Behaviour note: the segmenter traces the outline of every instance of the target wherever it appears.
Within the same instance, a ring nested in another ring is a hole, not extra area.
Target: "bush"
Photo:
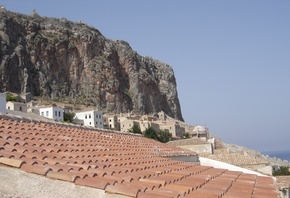
[[[290,175],[289,168],[289,166],[282,166],[278,167],[274,166],[272,168],[272,175],[275,176]]]
[[[169,142],[172,138],[172,134],[166,131],[159,130],[161,131],[157,132],[158,139],[157,140],[164,143]]]
[[[147,138],[153,139],[161,142],[165,143],[171,140],[172,136],[172,134],[166,131],[161,131],[163,130],[157,131],[155,130],[151,127],[150,127],[144,131],[144,136]]]
[[[183,136],[185,139],[189,139],[190,138],[190,134],[187,132],[188,133],[184,133]]]
[[[72,121],[75,115],[75,113],[70,112],[68,113],[64,112],[64,120],[65,122],[69,122],[72,123]]]
[[[142,132],[139,126],[135,124],[134,124],[132,128],[128,130],[129,132],[133,133],[142,134]]]
[[[11,95],[12,94],[8,93],[6,95],[6,101],[14,101],[15,102],[16,101],[16,97]]]

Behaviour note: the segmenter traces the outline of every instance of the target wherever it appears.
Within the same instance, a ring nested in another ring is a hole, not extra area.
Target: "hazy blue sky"
[[[179,1],[167,0],[146,0],[142,1],[132,0],[88,0],[84,1],[70,0],[24,0],[0,0],[0,4],[6,5],[7,10],[28,14],[35,8],[40,16],[63,17],[73,21],[82,21],[97,28],[106,38],[124,40],[130,43],[131,47],[141,55],[149,56],[167,63],[173,67],[177,82],[178,93],[184,119],[188,123],[205,125],[226,143],[234,143],[261,151],[282,150],[290,150],[290,1],[284,0],[222,0],[218,1],[188,0]]]

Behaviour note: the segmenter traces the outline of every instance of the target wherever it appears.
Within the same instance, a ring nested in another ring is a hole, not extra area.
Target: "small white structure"
[[[83,125],[85,126],[89,126],[97,128],[103,128],[103,113],[100,111],[91,110],[91,111],[76,112],[75,115],[74,120],[83,120]]]
[[[59,107],[55,106],[50,106],[52,107],[39,108],[39,112],[41,116],[48,118],[53,119],[57,121],[62,121],[64,120],[63,115],[63,109]]]
[[[6,109],[16,111],[27,112],[27,105],[25,103],[17,102],[8,101],[7,103],[6,101]]]
[[[0,93],[0,113],[1,113],[5,114],[6,112],[6,94],[2,93]]]
[[[209,136],[209,133],[208,128],[200,125],[196,125],[198,126],[195,126],[193,130],[190,133],[192,137],[197,137],[202,139],[207,140]]]

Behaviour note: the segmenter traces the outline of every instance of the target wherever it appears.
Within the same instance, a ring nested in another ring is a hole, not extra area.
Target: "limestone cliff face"
[[[63,19],[40,17],[38,15],[30,16],[9,12],[1,11],[0,17],[0,91],[29,92],[36,96],[48,97],[54,99],[68,99],[73,102],[96,106],[104,111],[115,112],[126,112],[131,111],[142,114],[158,112],[162,110],[170,116],[182,120],[181,110],[177,94],[175,77],[172,68],[166,64],[148,57],[142,57],[133,50],[126,41],[114,41],[106,38],[96,29],[81,23],[76,23]]]

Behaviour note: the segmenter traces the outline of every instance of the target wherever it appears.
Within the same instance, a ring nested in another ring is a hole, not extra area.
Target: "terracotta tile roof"
[[[98,131],[94,129],[57,124],[22,120],[0,115],[0,164],[17,168],[27,172],[44,176],[48,178],[70,182],[79,185],[105,190],[105,192],[134,197],[245,197],[277,197],[274,184],[272,178],[252,175],[190,163],[172,160],[163,156],[180,155],[184,156],[195,155],[193,152],[174,147],[135,135],[105,131]]]

